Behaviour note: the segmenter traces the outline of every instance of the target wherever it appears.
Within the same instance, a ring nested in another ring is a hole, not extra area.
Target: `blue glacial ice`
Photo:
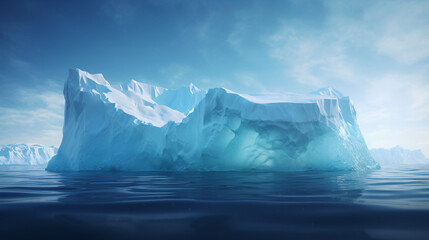
[[[375,168],[379,165],[374,161],[369,152],[356,120],[356,112],[349,98],[331,88],[323,89],[304,95],[290,93],[249,95],[241,94],[222,88],[217,88],[203,91],[192,85],[174,90],[153,86],[133,80],[116,88],[110,85],[101,74],[93,75],[78,69],[72,69],[64,88],[66,104],[62,142],[57,155],[48,163],[47,170],[55,171],[106,170],[118,170],[133,171],[138,170],[195,171],[252,170],[292,171],[309,169],[328,170],[346,169],[357,170]]]
[[[0,165],[46,165],[51,158],[56,154],[58,149],[53,146],[49,147],[40,145],[14,144],[8,144],[6,145],[0,145]]]

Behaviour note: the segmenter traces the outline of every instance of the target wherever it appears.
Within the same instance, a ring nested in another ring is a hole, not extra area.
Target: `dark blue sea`
[[[57,173],[46,172],[43,167],[0,167],[0,229],[1,239],[174,239],[405,239],[409,240],[429,239],[429,166],[399,166],[361,173],[351,172],[322,172],[318,171],[290,172],[98,172]]]

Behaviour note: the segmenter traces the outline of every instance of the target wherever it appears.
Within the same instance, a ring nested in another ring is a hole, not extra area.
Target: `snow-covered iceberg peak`
[[[70,114],[74,116],[80,116],[85,124],[92,123],[96,120],[102,122],[104,117],[116,115],[117,111],[124,118],[130,119],[156,126],[162,126],[170,121],[179,122],[186,116],[175,110],[162,105],[154,104],[144,90],[148,91],[148,87],[140,86],[136,81],[131,81],[126,91],[119,90],[111,86],[104,78],[102,74],[90,74],[79,69],[71,69],[64,90],[64,94],[66,102],[66,115]],[[84,114],[80,114],[82,110]],[[97,129],[99,127],[93,126]]]
[[[53,146],[49,147],[40,145],[14,144],[9,144],[7,145],[0,145],[0,165],[46,165],[51,158],[56,154],[58,149]]]
[[[339,91],[331,87],[327,87],[329,88],[322,88],[315,91],[311,92],[311,94],[325,96],[329,97],[342,98],[343,96],[343,94]]]
[[[190,83],[189,87],[183,87],[176,89],[168,89],[132,80],[127,84],[122,84],[121,89],[125,94],[134,100],[138,102],[143,101],[147,103],[156,104],[166,106],[174,110],[181,112],[184,116],[188,114],[199,101],[205,96],[206,92],[199,89],[194,85]]]
[[[55,171],[70,170],[229,170],[268,170],[289,171],[309,169],[348,169],[359,170],[377,167],[376,163],[370,155],[357,123],[355,110],[348,97],[344,97],[336,91],[331,90],[305,95],[289,93],[277,94],[241,94],[222,88],[210,89],[207,93],[192,85],[172,90],[134,81],[124,84],[118,89],[113,88],[101,75],[94,75],[78,70],[72,70],[63,90],[66,100],[65,120],[62,142],[58,153],[49,164],[47,169]]]
[[[132,80],[127,84],[122,84],[121,86],[121,90],[129,96],[131,97],[135,96],[135,98],[143,100],[150,103],[155,103],[154,99],[155,99],[165,91],[166,89],[161,87],[153,86],[149,84],[144,83],[133,80]]]

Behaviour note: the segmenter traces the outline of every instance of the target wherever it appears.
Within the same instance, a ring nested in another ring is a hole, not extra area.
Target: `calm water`
[[[429,239],[429,166],[407,167],[387,168],[359,174],[348,172],[319,172],[311,171],[294,173],[241,172],[176,173],[156,172],[106,172],[50,173],[41,168],[15,167],[0,167],[0,231],[3,239],[160,239],[164,238],[183,239],[218,239],[222,238],[269,239]]]

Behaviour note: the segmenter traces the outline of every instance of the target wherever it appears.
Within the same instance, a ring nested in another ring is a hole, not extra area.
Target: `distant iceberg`
[[[52,146],[50,147],[39,145],[14,144],[9,144],[7,145],[0,145],[0,165],[46,165],[51,158],[57,153],[58,149]]]
[[[381,148],[371,149],[370,152],[373,157],[379,164],[383,166],[392,165],[417,164],[429,164],[429,159],[427,159],[421,150],[411,150],[405,149],[401,146],[397,146],[389,149]]]
[[[57,155],[48,163],[47,170],[55,171],[106,170],[124,170],[128,171],[147,170],[187,171],[261,170],[290,171],[312,169],[344,169],[359,170],[373,168],[378,166],[371,156],[357,124],[355,110],[349,98],[344,96],[332,88],[322,89],[307,95],[289,93],[279,94],[260,94],[256,95],[240,94],[224,88],[211,89],[207,92],[199,89],[193,85],[174,90],[153,86],[133,80],[116,88],[110,85],[101,74],[93,75],[78,69],[72,69],[64,88],[66,104],[62,142]]]

